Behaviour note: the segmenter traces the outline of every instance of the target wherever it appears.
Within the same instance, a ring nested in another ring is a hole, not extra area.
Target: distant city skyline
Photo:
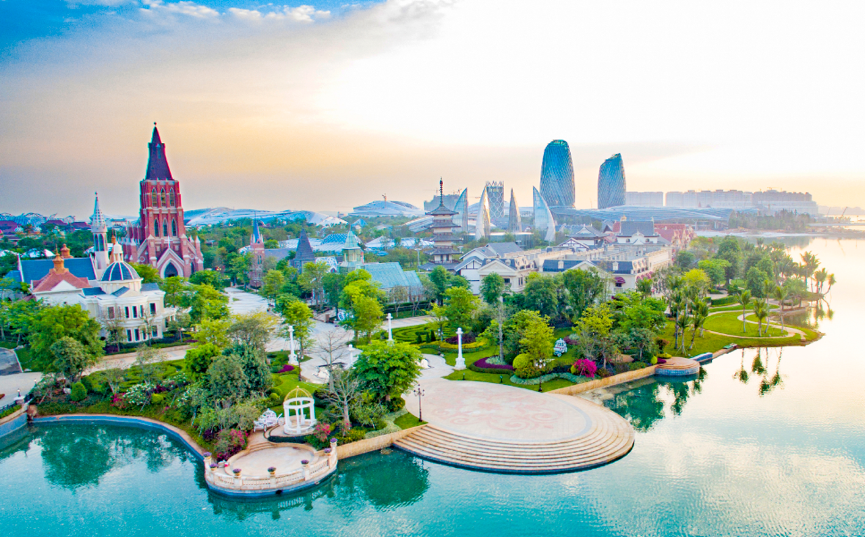
[[[576,208],[597,207],[597,169],[610,154],[622,153],[630,191],[767,190],[810,191],[821,206],[865,205],[865,164],[860,157],[865,109],[859,102],[864,79],[855,66],[865,41],[857,26],[865,6],[832,2],[821,5],[819,18],[807,4],[758,4],[719,10],[715,6],[673,1],[657,6],[627,1],[614,5],[550,1],[529,15],[485,0],[462,2],[395,0],[351,6],[326,1],[307,6],[261,6],[245,0],[92,0],[68,3],[45,0],[0,1],[0,65],[5,83],[0,109],[0,212],[87,215],[97,190],[105,213],[135,215],[138,183],[144,176],[150,127],[158,121],[175,177],[183,183],[187,210],[217,206],[345,212],[383,196],[420,206],[432,197],[439,176],[455,191],[468,188],[469,203],[477,203],[487,181],[502,181],[526,202],[539,184],[544,147],[551,139],[567,140],[573,159]]]

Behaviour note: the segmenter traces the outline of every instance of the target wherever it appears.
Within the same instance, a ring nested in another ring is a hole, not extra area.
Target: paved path
[[[13,403],[19,389],[23,396],[30,391],[42,377],[42,373],[38,372],[29,372],[0,376],[0,394],[6,394],[0,400],[0,407]]]
[[[105,357],[98,362],[95,366],[87,369],[84,373],[86,375],[97,371],[101,371],[111,369],[127,369],[135,365],[136,357],[136,353],[127,353],[125,354]],[[182,346],[159,349],[154,362],[160,362],[177,360],[185,357],[186,350],[191,346],[184,345]]]
[[[268,305],[267,301],[259,295],[251,293],[235,288],[226,288],[225,292],[229,299],[228,306],[231,314],[245,314],[260,311],[267,311]]]

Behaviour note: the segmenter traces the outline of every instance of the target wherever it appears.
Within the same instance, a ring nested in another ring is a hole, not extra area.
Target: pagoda
[[[461,252],[454,247],[455,243],[459,241],[460,237],[454,235],[454,229],[460,227],[454,224],[454,217],[458,213],[446,207],[443,202],[443,181],[440,179],[440,203],[438,207],[426,214],[433,217],[431,228],[434,247],[430,254],[432,258],[430,262],[426,263],[423,268],[429,270],[437,266],[442,266],[451,271],[457,262],[456,258]]]

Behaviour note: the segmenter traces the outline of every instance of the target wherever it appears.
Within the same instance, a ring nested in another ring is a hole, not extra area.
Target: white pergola
[[[285,422],[283,428],[285,433],[289,435],[295,435],[306,434],[312,431],[317,422],[315,417],[314,400],[308,392],[298,387],[291,391],[286,397],[283,404],[285,418]]]

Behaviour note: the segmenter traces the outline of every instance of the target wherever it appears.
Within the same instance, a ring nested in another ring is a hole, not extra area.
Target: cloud
[[[297,7],[285,6],[277,7],[275,10],[264,13],[258,10],[253,10],[237,8],[229,8],[227,12],[239,19],[249,21],[276,20],[285,20],[306,23],[311,23],[317,20],[330,18],[330,11],[322,10],[316,10],[313,6],[307,5],[302,5]]]
[[[160,12],[185,15],[201,19],[210,19],[219,17],[219,12],[209,7],[186,0],[173,3],[166,3],[161,0],[142,0],[142,4],[147,7],[140,8],[143,13],[160,13]]]

